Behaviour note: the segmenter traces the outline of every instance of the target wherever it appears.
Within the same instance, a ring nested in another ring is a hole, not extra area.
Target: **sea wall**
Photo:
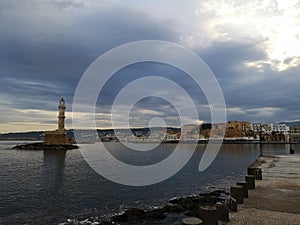
[[[45,132],[44,140],[44,144],[49,145],[55,145],[68,144],[68,140],[67,135],[66,133],[50,132]]]

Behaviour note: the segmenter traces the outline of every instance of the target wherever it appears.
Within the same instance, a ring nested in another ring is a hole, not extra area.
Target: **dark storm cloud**
[[[46,101],[52,101],[55,94],[59,97],[63,95],[72,98],[72,95],[81,76],[89,65],[99,56],[106,51],[123,43],[139,40],[148,39],[154,39],[175,40],[176,36],[170,25],[164,21],[159,21],[148,16],[126,8],[114,7],[105,7],[94,11],[83,8],[83,5],[78,5],[71,1],[65,1],[64,3],[57,1],[52,1],[47,4],[36,1],[28,1],[20,3],[20,5],[10,2],[1,1],[1,6],[2,20],[0,28],[1,35],[0,46],[0,62],[2,82],[1,83],[1,90],[7,95],[18,95],[19,91],[25,96],[37,95],[41,97],[43,96]],[[58,87],[56,90],[50,90],[48,86],[45,86],[41,89],[26,85],[22,88],[23,83],[20,81],[33,81],[42,85],[48,83]],[[17,80],[15,82],[7,82],[8,78]],[[71,11],[62,11],[66,8],[71,8]],[[79,6],[80,11],[76,11]],[[47,9],[49,11],[40,12]]]
[[[199,52],[199,53],[214,73],[218,79],[222,88],[228,109],[228,120],[249,120],[255,122],[278,122],[286,120],[288,118],[295,119],[299,118],[300,110],[296,103],[300,96],[298,86],[300,79],[297,75],[300,71],[300,67],[295,67],[282,71],[274,71],[267,62],[262,67],[262,72],[254,68],[247,68],[245,65],[246,62],[265,61],[268,59],[260,47],[260,43],[244,43],[242,42],[227,42],[215,43],[209,48]],[[240,110],[229,110],[232,108]]]
[[[245,83],[240,86],[237,86],[234,90],[239,98],[236,99],[235,104],[239,104],[244,107],[250,108],[261,107],[269,107],[280,108],[287,111],[291,111],[291,116],[295,110],[300,114],[299,107],[297,106],[297,102],[300,96],[299,90],[299,86],[300,78],[295,74],[299,74],[300,70],[299,66],[288,70],[283,71],[279,72],[272,71],[271,69],[266,69],[266,75],[260,75],[264,78],[256,82]]]
[[[119,71],[113,76],[111,77],[102,90],[99,95],[98,102],[98,112],[105,113],[110,113],[113,102],[121,90],[128,84],[136,79],[148,76],[157,76],[172,80],[178,84],[191,98],[198,109],[201,120],[210,121],[210,112],[207,106],[207,101],[205,96],[199,86],[187,74],[175,67],[165,64],[153,62],[144,62],[142,63],[137,63],[126,67]],[[158,116],[163,117],[169,126],[176,124],[178,125],[178,114],[170,104],[164,100],[159,98],[160,93],[153,92],[154,97],[148,97],[137,102],[133,110],[136,123],[143,124],[148,123],[151,118]],[[178,97],[177,101],[181,101],[177,91],[167,86],[163,86],[162,91],[166,91],[171,95]],[[145,114],[142,109],[149,110],[147,111],[152,113]],[[180,104],[185,107],[186,101],[184,101]],[[139,93],[138,89],[135,93]]]
[[[241,72],[239,75],[237,68],[240,64],[247,61],[260,60],[265,58],[265,54],[262,50],[258,48],[259,43],[249,43],[233,41],[221,42],[215,42],[209,47],[205,49],[196,51],[203,59],[215,74],[219,81],[225,82],[229,82],[233,79],[237,78],[243,74]]]
[[[67,0],[39,1],[35,0],[19,1],[12,1],[0,0],[0,101],[2,106],[18,109],[33,109],[56,110],[58,98],[64,96],[70,110],[76,87],[82,75],[89,65],[99,56],[105,52],[121,44],[139,40],[152,39],[184,43],[183,33],[187,31],[184,25],[172,20],[163,20],[157,18],[168,18],[168,16],[158,17],[155,13],[148,10],[141,12],[131,4],[116,3],[112,1],[77,1]],[[268,57],[263,48],[265,40],[256,39],[251,41],[247,41],[230,38],[226,41],[212,38],[211,43],[207,48],[191,49],[201,56],[216,76],[222,88],[227,106],[229,119],[256,121],[267,121],[274,122],[288,119],[298,119],[300,114],[298,99],[300,95],[298,88],[300,67],[295,67],[282,71],[275,71],[268,62]],[[127,83],[142,76],[161,76],[175,81],[190,95],[197,105],[201,120],[210,121],[210,114],[205,96],[197,85],[185,74],[175,68],[157,63],[145,63],[126,68],[116,74],[108,83],[101,93],[98,106],[101,113],[110,113],[111,104],[118,93]],[[142,109],[152,109],[141,118],[136,117],[138,121],[148,120],[158,112],[164,117],[173,118],[176,114],[169,105],[162,101],[150,99],[138,103],[135,114],[143,113]],[[247,67],[246,62],[262,62],[262,68]],[[185,15],[188,22],[195,17]],[[227,28],[232,34],[236,31]],[[102,114],[104,119],[108,119],[106,115]],[[171,95],[172,90],[168,90]]]

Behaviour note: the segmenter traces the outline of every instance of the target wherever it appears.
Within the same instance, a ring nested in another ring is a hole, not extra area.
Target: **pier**
[[[300,155],[294,155],[262,156],[261,156],[249,167],[261,168],[263,180],[256,180],[256,185],[255,189],[249,189],[249,198],[244,198],[244,203],[238,206],[238,212],[230,212],[230,222],[226,223],[229,225],[257,225],[255,224],[264,225],[299,225],[300,217],[300,209],[299,205],[300,199]]]

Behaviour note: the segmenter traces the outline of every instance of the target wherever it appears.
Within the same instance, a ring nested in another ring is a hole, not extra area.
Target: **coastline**
[[[218,203],[224,203],[227,198],[229,197],[229,193],[223,190],[216,190],[205,193],[203,192],[198,194],[185,196],[186,197],[176,197],[169,200],[165,205],[158,207],[153,207],[153,209],[147,210],[140,208],[130,208],[120,213],[113,215],[109,217],[101,216],[84,217],[75,219],[68,219],[64,222],[58,224],[61,225],[78,225],[82,224],[107,225],[123,224],[130,225],[146,224],[157,225],[159,224],[164,225],[170,224],[169,225],[179,224],[180,220],[189,217],[197,217],[199,213],[197,209],[199,207],[214,207]],[[229,213],[228,216],[229,219]]]
[[[92,224],[108,225],[117,224],[159,224],[163,225],[170,224],[179,224],[182,219],[191,217],[206,220],[201,211],[204,207],[212,208],[216,208],[217,205],[221,205],[222,215],[217,211],[218,220],[216,224],[238,225],[254,225],[258,224],[263,225],[298,225],[300,220],[300,209],[298,205],[300,198],[300,166],[295,166],[300,164],[300,155],[280,155],[274,156],[261,156],[248,167],[262,169],[262,180],[255,180],[255,189],[247,190],[247,194],[249,191],[249,197],[244,198],[244,203],[235,205],[228,205],[228,199],[232,198],[229,193],[222,190],[213,191],[208,193],[201,193],[196,195],[173,199],[169,200],[168,204],[162,207],[155,208],[152,210],[146,211],[140,208],[131,208],[120,214],[115,215],[105,220],[101,220],[97,217],[86,218],[83,220],[69,219],[65,222],[59,224],[61,225]],[[206,222],[202,224],[210,224]]]
[[[112,211],[110,208],[107,214],[106,213],[102,214],[103,213],[99,211],[94,213],[87,212],[71,213],[64,213],[61,215],[66,215],[61,218],[55,221],[55,224],[57,224],[64,221],[68,218],[75,218],[80,221],[83,221],[87,219],[87,218],[92,219],[96,219],[97,215],[100,219],[100,215],[109,215],[109,213],[117,213],[121,212],[121,209],[118,210],[118,208],[114,208]],[[152,207],[157,206],[158,200],[156,203],[155,200],[153,204],[149,205],[151,207],[145,207],[141,204],[137,204],[136,206],[130,204],[121,208],[129,209],[128,206],[135,207],[141,207],[144,211],[148,211],[145,209],[152,209]],[[172,220],[175,221],[179,220],[180,218],[184,216],[184,214],[180,214],[180,215],[172,213],[168,215],[168,221]],[[252,160],[245,163],[242,170],[245,171],[245,168],[250,165],[252,166],[256,166],[255,164],[250,164],[254,161],[257,162],[257,154],[256,157],[252,159]],[[215,186],[213,187],[218,187],[225,188],[226,191],[228,186],[234,183],[231,182],[224,186],[223,185],[219,186]],[[235,182],[243,179],[243,175],[239,177],[238,177],[231,181]],[[152,224],[161,224],[166,225],[161,221],[156,221],[157,223],[152,222]],[[172,196],[172,195],[171,194],[168,198],[163,201],[166,203]],[[197,194],[206,188],[202,189],[198,189],[198,192],[193,192]],[[36,153],[30,152],[29,151],[25,154],[31,155]],[[158,204],[163,207],[164,205],[162,201]],[[186,192],[184,195],[178,195],[181,196],[186,196],[185,194],[188,194],[192,192]],[[51,157],[52,162],[54,158],[59,158],[57,157]],[[240,205],[239,208],[242,209],[243,205]],[[73,152],[69,152],[73,155],[75,153]],[[234,215],[238,215],[235,213],[231,214]],[[277,148],[281,148],[279,145]],[[75,151],[76,154],[79,151]],[[169,223],[173,225],[175,223]],[[229,148],[232,149],[233,146]],[[258,163],[257,166],[260,166]],[[174,196],[176,196],[176,192],[175,194]],[[9,154],[8,151],[7,154]],[[149,224],[151,224],[150,221]],[[280,153],[283,154],[285,153]],[[93,218],[90,217],[95,217]],[[2,220],[5,221],[7,220]],[[162,220],[165,221],[167,220]]]
[[[251,166],[259,167],[262,169],[263,180],[256,180],[256,188],[252,190],[249,190],[249,198],[244,199],[244,204],[240,205],[238,212],[232,213],[230,215],[230,221],[228,225],[256,224],[265,225],[298,225],[300,220],[300,210],[299,206],[300,196],[300,157],[299,153],[294,155],[260,156]]]
[[[222,144],[259,144],[261,143],[259,141],[255,140],[245,140],[241,139],[235,140],[228,140],[224,139],[222,142]],[[19,141],[32,142],[42,142],[42,140],[38,139],[6,139],[2,138],[4,139],[0,139],[0,141],[9,141],[14,142]],[[270,142],[263,141],[261,144],[265,145],[270,144],[295,144],[300,144],[300,142],[294,142],[272,141],[268,141]],[[139,141],[141,142],[127,141],[130,143],[147,143],[145,144],[152,143],[172,143],[176,144],[179,143],[179,140],[164,140],[166,141],[158,142],[154,142],[156,141],[151,142],[147,142]],[[200,144],[206,144],[210,141],[208,140],[198,140],[197,143]],[[93,140],[92,142],[88,140],[84,141],[80,141],[80,143],[94,143],[95,141]],[[197,142],[194,140],[192,141],[181,141],[181,143],[192,143]],[[121,142],[117,140],[113,140],[115,141],[101,141],[104,142]],[[219,143],[220,141],[221,140],[216,140],[215,142]],[[211,143],[214,143],[214,140],[212,138]]]

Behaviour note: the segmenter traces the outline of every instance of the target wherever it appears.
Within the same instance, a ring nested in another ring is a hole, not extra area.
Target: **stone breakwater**
[[[230,194],[220,190],[208,193],[184,197],[171,199],[167,205],[147,211],[139,208],[132,208],[127,210],[120,214],[115,215],[110,218],[102,219],[94,217],[82,220],[69,219],[59,225],[110,225],[123,224],[138,225],[142,224],[163,225],[190,225],[194,224],[211,225],[218,225],[222,224],[235,225],[299,225],[300,217],[300,210],[299,206],[300,196],[300,155],[287,155],[283,156],[264,156],[260,157],[248,167],[246,176],[244,181],[237,181],[235,186],[230,187]]]
[[[13,147],[13,149],[24,150],[68,150],[77,149],[80,148],[76,145],[70,144],[66,144],[56,145],[44,144],[43,142],[39,142],[37,143],[33,143],[18,145]]]
[[[300,225],[300,209],[299,205],[300,199],[300,157],[299,153],[294,155],[261,156],[249,167],[261,169],[262,173],[262,179],[256,180],[256,188],[252,190],[249,190],[249,198],[244,199],[244,204],[240,205],[238,212],[230,214],[230,221],[228,225],[288,225]]]
[[[229,216],[228,211],[225,205],[226,199],[230,198],[227,192],[219,190],[208,193],[204,193],[197,195],[189,196],[180,198],[176,198],[169,200],[168,204],[162,207],[157,207],[151,210],[146,211],[140,208],[131,208],[127,210],[120,214],[115,215],[110,218],[106,220],[101,219],[97,217],[93,217],[81,220],[70,219],[58,225],[103,225],[130,224],[134,225],[143,224],[159,224],[163,225],[170,224],[181,224],[179,221],[187,217],[199,217],[203,218],[203,215],[209,213],[212,209],[219,215],[213,219],[216,221],[221,220],[225,222],[229,220]],[[203,211],[201,215],[199,215],[199,208],[203,207]]]
[[[245,177],[245,181],[238,181],[236,186],[230,187],[230,194],[222,190],[218,190],[207,193],[201,193],[197,195],[189,196],[180,198],[176,198],[169,200],[168,204],[162,207],[158,207],[151,210],[146,211],[140,208],[131,208],[120,214],[115,215],[107,219],[101,219],[97,217],[88,218],[83,220],[69,219],[65,222],[58,225],[113,225],[117,224],[136,225],[145,224],[160,225],[175,225],[180,224],[193,225],[214,225],[225,224],[229,222],[229,212],[236,212],[238,204],[242,204],[245,197],[248,197],[248,189],[255,189],[255,179],[261,179],[261,168],[257,167],[253,163],[248,169],[248,173],[251,173]]]

